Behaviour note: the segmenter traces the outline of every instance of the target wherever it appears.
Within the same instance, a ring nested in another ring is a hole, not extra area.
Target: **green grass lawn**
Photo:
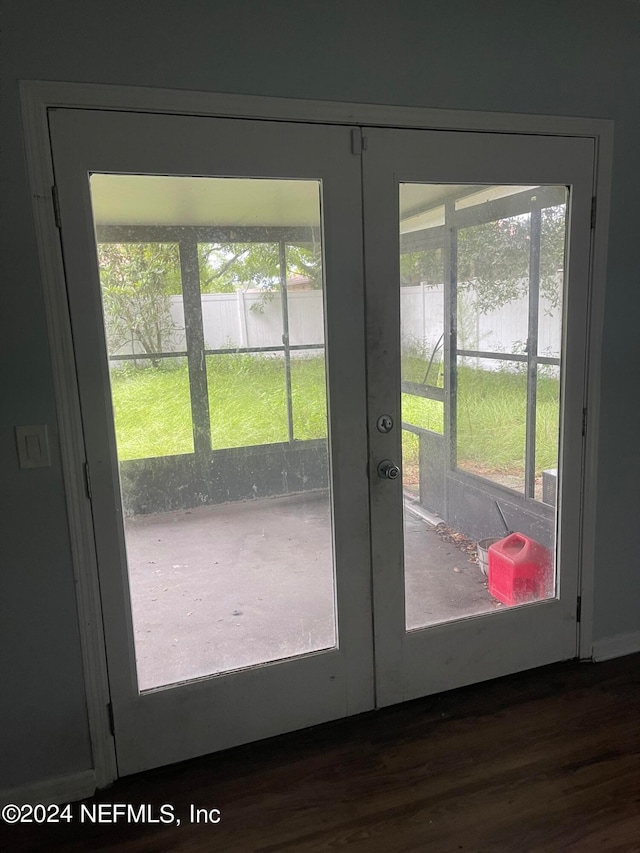
[[[117,368],[112,371],[112,389],[119,456],[120,460],[193,452],[193,441],[186,359],[170,359],[158,368]],[[526,378],[524,373],[489,372],[463,367],[458,372],[458,460],[461,467],[487,475],[498,472],[520,478],[524,473]],[[287,441],[287,425],[284,365],[282,358],[241,355],[207,356],[212,447],[218,449]],[[294,437],[301,440],[326,436],[326,409],[324,359],[315,357],[291,361]],[[558,380],[540,377],[538,383],[536,472],[556,465],[558,422]],[[402,420],[438,432],[443,431],[443,406],[440,402],[402,394]],[[418,437],[403,433],[403,457],[405,468],[417,465]],[[425,364],[412,366],[411,381],[423,381]],[[439,373],[434,369],[428,379],[435,384]]]
[[[473,470],[477,473],[502,473],[524,479],[525,463],[526,411],[526,372],[490,372],[460,367],[458,375],[458,423],[457,446],[459,466]],[[543,470],[557,465],[559,394],[559,381],[553,378],[539,377],[537,385],[536,426],[536,476]]]
[[[112,391],[119,459],[123,460],[193,452],[193,443],[188,374],[185,358],[166,360],[157,368],[114,368],[111,374]],[[212,447],[218,449],[288,441],[284,363],[280,358],[240,355],[207,356],[207,369]],[[326,437],[326,408],[324,360],[320,358],[294,359],[291,366],[294,437],[300,440]]]

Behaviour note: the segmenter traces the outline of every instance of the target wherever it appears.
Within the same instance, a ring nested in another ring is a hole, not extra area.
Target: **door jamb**
[[[53,380],[60,437],[62,469],[68,515],[90,733],[97,789],[117,779],[115,749],[108,713],[110,697],[90,501],[86,495],[84,443],[61,247],[54,212],[52,188],[54,182],[47,113],[50,108],[73,108],[145,112],[403,128],[577,136],[595,139],[593,195],[598,201],[591,246],[589,327],[585,393],[586,427],[583,450],[582,525],[579,582],[582,609],[577,648],[581,659],[592,658],[595,556],[596,486],[600,398],[601,339],[603,326],[613,144],[613,121],[604,119],[482,112],[307,100],[135,87],[41,81],[20,81],[20,91],[24,137],[53,370]]]

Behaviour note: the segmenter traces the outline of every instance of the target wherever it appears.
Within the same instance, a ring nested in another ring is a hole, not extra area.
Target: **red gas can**
[[[538,600],[548,597],[552,594],[552,570],[553,564],[552,553],[538,542],[520,533],[513,533],[489,546],[488,555],[488,588],[491,595],[506,605],[514,605]]]

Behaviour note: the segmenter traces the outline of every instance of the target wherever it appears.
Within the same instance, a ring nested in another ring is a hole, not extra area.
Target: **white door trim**
[[[53,377],[77,598],[90,733],[98,789],[116,778],[117,771],[108,713],[109,691],[90,506],[85,493],[83,439],[62,259],[52,200],[53,173],[46,110],[57,107],[71,107],[314,122],[359,125],[581,136],[595,138],[597,155],[593,189],[598,202],[592,247],[587,398],[588,410],[583,489],[582,546],[580,574],[582,617],[580,628],[580,657],[592,657],[597,455],[599,423],[601,344],[603,323],[613,144],[613,122],[606,119],[463,111],[305,100],[134,87],[40,81],[20,81],[23,126],[53,370]]]
[[[48,102],[24,96],[22,101],[25,141],[51,356],[60,442],[61,463],[66,499],[78,614],[89,729],[95,772],[94,788],[104,787],[117,778],[117,767],[108,709],[110,699],[100,597],[90,503],[86,494],[84,441],[74,362],[74,356],[61,247],[53,207],[53,170],[48,128],[47,112]]]
[[[487,112],[299,99],[142,87],[48,81],[20,81],[22,100],[49,107],[72,107],[213,116],[281,120],[352,125],[426,128],[446,130],[463,130],[594,137],[612,133],[613,121],[606,119],[513,113]]]

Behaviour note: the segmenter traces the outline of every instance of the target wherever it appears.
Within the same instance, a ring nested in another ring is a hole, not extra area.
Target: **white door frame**
[[[66,107],[313,122],[349,125],[502,132],[587,137],[594,139],[596,156],[592,195],[598,200],[591,255],[586,437],[582,491],[582,543],[580,559],[580,593],[582,597],[579,650],[580,658],[592,658],[592,648],[597,456],[599,426],[601,345],[603,325],[613,143],[613,122],[605,119],[530,115],[511,113],[490,113],[305,100],[120,86],[32,81],[20,81],[24,137],[49,337],[60,440],[61,460],[69,524],[89,722],[97,789],[117,778],[113,738],[111,734],[108,709],[110,699],[90,503],[86,494],[83,437],[61,249],[54,211],[52,162],[48,126],[48,109]]]

